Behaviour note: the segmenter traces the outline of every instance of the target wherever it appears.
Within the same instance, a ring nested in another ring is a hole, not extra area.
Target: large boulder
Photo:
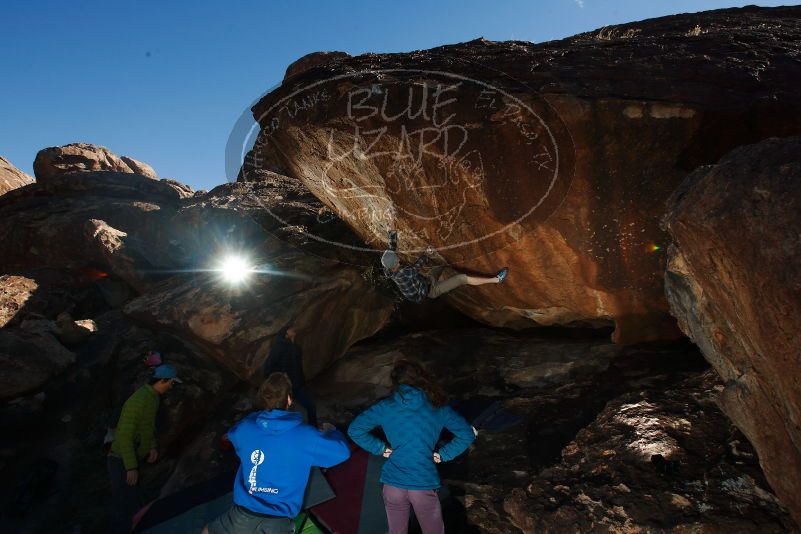
[[[261,377],[259,369],[265,360],[277,332],[285,326],[294,325],[300,332],[298,339],[304,353],[304,368],[309,376],[316,375],[341,355],[355,342],[375,334],[387,323],[392,310],[392,302],[369,286],[356,269],[318,262],[297,254],[272,258],[275,274],[263,274],[240,291],[231,291],[223,281],[200,279],[196,277],[175,277],[129,303],[124,310],[135,322],[175,333],[182,338],[206,347],[217,359],[243,379],[256,375],[256,380]]]
[[[178,265],[184,257],[180,244],[174,241],[169,219],[178,211],[181,201],[187,194],[185,189],[163,180],[155,180],[136,174],[107,171],[99,171],[59,175],[47,181],[10,192],[0,197],[0,250],[4,258],[4,269],[28,270],[37,268],[70,269],[93,269],[100,278],[113,273],[141,291],[154,279],[159,279],[159,271]]]
[[[261,130],[244,167],[287,174],[298,179],[375,250],[385,247],[387,228],[399,229],[402,257],[412,261],[430,242],[439,250],[435,261],[462,270],[493,274],[504,265],[512,269],[505,285],[458,289],[447,297],[452,305],[488,325],[518,327],[555,324],[615,325],[614,339],[622,343],[681,336],[669,312],[663,285],[667,234],[658,226],[666,200],[691,169],[716,161],[731,148],[771,136],[801,133],[801,103],[797,95],[801,65],[795,59],[801,40],[801,7],[766,9],[750,7],[655,19],[611,27],[544,44],[479,40],[412,53],[314,56],[299,63],[281,85],[252,107]]]
[[[0,275],[0,328],[10,328],[19,327],[24,323],[34,321],[50,321],[55,325],[51,330],[69,343],[83,337],[88,331],[92,331],[93,327],[87,318],[94,317],[116,307],[130,298],[129,291],[119,291],[127,286],[123,282],[106,277],[99,278],[96,271],[88,270],[38,269],[11,275]]]
[[[668,299],[683,331],[696,342],[725,383],[720,405],[755,446],[766,475],[777,495],[791,510],[796,520],[801,522],[801,478],[790,474],[801,473],[801,351],[798,336],[801,331],[801,216],[801,137],[771,139],[732,151],[715,166],[703,167],[691,174],[672,197],[664,223],[673,238],[665,280]]]
[[[38,152],[34,162],[34,171],[37,181],[43,182],[60,175],[75,172],[104,171],[110,171],[139,174],[156,180],[158,176],[151,166],[147,164],[126,156],[118,156],[104,147],[86,143],[73,143],[61,146],[46,148]]]
[[[0,203],[0,250],[6,258],[8,268],[25,269],[47,267],[92,272],[96,283],[102,280],[120,282],[143,296],[127,308],[131,318],[147,325],[170,331],[206,350],[242,378],[250,377],[266,356],[274,333],[291,321],[307,333],[302,337],[310,376],[317,373],[353,343],[378,331],[388,321],[394,302],[376,290],[358,267],[345,264],[359,258],[359,252],[344,248],[331,250],[306,237],[310,230],[340,242],[364,244],[296,180],[273,173],[259,173],[244,181],[221,186],[206,194],[196,195],[179,183],[116,171],[88,171],[57,174],[26,189],[5,195]],[[223,257],[237,251],[270,271],[259,274],[237,294],[211,272]],[[9,318],[25,294],[8,295]],[[109,299],[120,305],[126,298],[126,292]],[[86,331],[69,328],[78,337]]]
[[[542,471],[528,486],[514,489],[501,497],[512,523],[525,533],[592,532],[633,533],[637,532],[772,533],[796,532],[791,517],[768,487],[756,461],[754,451],[715,405],[719,381],[712,371],[663,388],[648,388],[623,395],[609,402],[593,421],[579,432],[561,452],[561,462]]]
[[[0,195],[17,188],[33,183],[34,178],[18,169],[5,158],[0,155]]]
[[[75,355],[62,346],[52,334],[45,332],[27,332],[5,328],[0,330],[0,401],[11,399],[40,388],[48,381],[62,372],[75,362]]]
[[[221,186],[185,206],[173,220],[174,226],[186,232],[185,242],[202,244],[203,255],[198,257],[198,266],[213,269],[225,255],[235,253],[247,258],[257,270],[242,287],[231,287],[215,273],[203,272],[174,276],[128,304],[124,310],[134,321],[171,332],[206,349],[225,366],[243,379],[260,378],[260,367],[266,358],[276,333],[285,326],[292,324],[300,331],[298,340],[303,349],[306,374],[313,377],[340,356],[356,341],[373,335],[387,323],[393,310],[393,301],[379,292],[363,277],[361,269],[315,253],[315,243],[305,244],[292,235],[303,235],[298,225],[316,223],[303,216],[312,208],[295,197],[295,208],[288,210],[284,203],[290,201],[284,188],[279,194],[269,182],[242,182]],[[283,225],[267,213],[287,211]],[[337,238],[349,239],[347,227],[341,226]]]

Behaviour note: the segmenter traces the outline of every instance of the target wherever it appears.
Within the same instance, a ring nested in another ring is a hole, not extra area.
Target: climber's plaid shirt
[[[428,293],[429,289],[429,283],[428,278],[418,272],[427,261],[427,257],[424,253],[415,262],[412,266],[402,268],[395,272],[389,270],[384,267],[384,272],[387,277],[394,281],[404,298],[417,303],[422,302]],[[397,234],[391,231],[389,242],[389,250],[395,251],[397,247]]]

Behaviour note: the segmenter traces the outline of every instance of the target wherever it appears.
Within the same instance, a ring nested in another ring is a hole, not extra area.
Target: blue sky
[[[318,50],[341,50],[349,53],[410,51],[474,39],[546,41],[609,25],[664,15],[754,4],[772,6],[794,2],[736,2],[732,0],[582,0],[474,1],[468,0],[383,2],[325,1],[116,1],[3,0],[0,50],[0,153],[30,175],[36,151],[45,147],[81,141],[104,145],[114,152],[148,162],[162,177],[172,177],[198,188],[207,188],[225,182],[224,149],[233,125],[254,100],[281,81],[287,65],[302,55]]]

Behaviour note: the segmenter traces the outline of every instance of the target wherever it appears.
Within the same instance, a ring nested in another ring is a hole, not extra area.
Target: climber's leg
[[[441,266],[436,266],[430,269],[428,276],[434,281],[432,282],[437,282],[442,275],[446,267],[445,265],[439,265]]]
[[[451,291],[463,285],[470,285],[474,286],[499,283],[501,281],[496,277],[479,277],[463,274],[459,274],[437,283],[432,288],[431,294],[433,292],[435,298]]]
[[[474,286],[488,284],[496,284],[501,282],[505,277],[505,272],[502,277],[500,271],[499,274],[492,277],[479,277],[462,274],[455,275],[445,280],[432,283],[428,296],[430,298],[436,298],[457,288],[463,285],[470,285]]]

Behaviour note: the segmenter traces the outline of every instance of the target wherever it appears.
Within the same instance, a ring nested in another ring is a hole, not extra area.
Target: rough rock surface
[[[757,448],[766,475],[775,491],[801,524],[801,479],[789,473],[801,473],[801,287],[801,262],[801,137],[782,139],[771,139],[732,151],[717,164],[692,173],[672,197],[664,223],[673,238],[665,280],[668,299],[683,331],[696,342],[726,384],[721,398],[722,408]]]
[[[519,337],[483,328],[473,328],[453,331],[431,331],[411,334],[385,343],[369,343],[355,347],[348,352],[347,356],[327,369],[322,379],[315,382],[312,388],[319,396],[335,398],[345,405],[334,407],[328,416],[335,417],[341,410],[366,405],[388,394],[391,389],[390,372],[395,361],[400,358],[423,359],[440,375],[445,377],[450,391],[488,396],[496,396],[523,388],[541,388],[558,385],[581,377],[594,376],[606,370],[613,358],[621,354],[621,348],[606,341],[556,340]]]
[[[89,271],[95,280],[107,278],[119,281],[143,296],[128,308],[132,316],[151,325],[159,325],[204,347],[242,378],[250,376],[266,357],[273,334],[291,321],[308,330],[302,341],[308,357],[307,368],[311,376],[344,352],[354,342],[378,331],[387,321],[393,308],[392,300],[379,293],[362,275],[362,268],[340,264],[358,257],[345,249],[334,249],[335,254],[321,255],[330,250],[304,238],[303,228],[313,228],[340,241],[360,243],[350,230],[295,181],[275,174],[250,181],[224,185],[197,197],[180,184],[117,171],[94,171],[63,174],[3,196],[0,202],[0,247],[9,268],[19,270],[43,267]],[[234,252],[247,256],[254,264],[270,271],[253,275],[253,282],[233,292],[211,272],[224,256]]]
[[[495,273],[500,266],[512,267],[506,285],[459,289],[448,297],[452,304],[485,324],[511,326],[586,323],[616,325],[614,340],[632,342],[680,335],[665,298],[663,283],[667,234],[658,227],[666,200],[691,169],[716,161],[731,148],[773,136],[801,134],[801,101],[797,98],[801,71],[801,7],[767,9],[752,7],[667,17],[611,27],[548,43],[477,41],[402,54],[366,54],[358,57],[318,56],[254,106],[253,113],[263,128],[245,165],[296,177],[375,249],[383,248],[389,226],[400,230],[403,256],[411,260],[431,242],[440,252],[435,262],[474,272]]]
[[[0,401],[5,401],[41,388],[46,382],[59,374],[75,362],[75,355],[61,345],[53,335],[47,332],[28,332],[6,329],[0,329]]]
[[[391,301],[374,291],[355,269],[344,268],[334,263],[310,262],[299,253],[271,257],[271,268],[278,270],[276,275],[263,275],[240,291],[233,291],[216,280],[204,281],[187,277],[168,280],[125,306],[125,312],[138,322],[174,332],[181,337],[207,347],[224,365],[242,378],[256,374],[256,380],[261,378],[259,369],[269,353],[274,335],[283,327],[292,324],[300,331],[298,339],[304,354],[304,368],[310,376],[316,375],[357,341],[375,334],[388,320],[393,307]]]
[[[17,188],[33,183],[34,179],[29,175],[23,172],[17,168],[6,159],[0,155],[0,195]]]
[[[138,174],[153,179],[158,179],[158,176],[151,166],[147,164],[126,156],[118,156],[104,147],[85,143],[74,143],[61,146],[46,148],[38,152],[34,162],[34,173],[38,182],[46,182],[50,179],[61,175],[74,172],[109,171]]]
[[[55,269],[94,269],[98,278],[113,273],[142,289],[154,278],[153,272],[176,265],[181,260],[178,248],[169,245],[172,230],[168,221],[177,211],[184,196],[182,189],[164,181],[154,180],[139,175],[108,171],[99,171],[56,176],[43,184],[37,183],[0,196],[0,246],[4,259],[4,269],[25,269],[49,267]],[[137,274],[133,277],[122,261],[114,261],[124,254],[136,258]],[[122,250],[115,240],[124,234],[130,236]]]
[[[418,333],[355,346],[324,375],[309,384],[318,405],[318,414],[345,428],[353,416],[390,391],[389,371],[395,358],[405,357],[425,362],[442,383],[452,400],[500,399],[505,410],[524,417],[523,423],[500,432],[481,430],[468,455],[441,467],[442,480],[456,500],[445,507],[448,531],[489,533],[636,532],[702,532],[713,533],[794,532],[793,521],[767,486],[752,447],[714,404],[721,385],[707,369],[698,350],[690,345],[626,349],[598,339],[573,340],[517,336],[485,329],[469,329]]]
[[[686,380],[664,390],[651,389],[622,396],[610,402],[590,425],[583,429],[563,450],[561,462],[542,471],[527,487],[514,490],[504,499],[504,508],[514,524],[526,533],[595,532],[637,533],[641,532],[772,533],[797,532],[792,520],[767,484],[758,466],[754,451],[716,406],[718,379],[712,372]]]
[[[24,276],[2,275],[0,278],[0,328],[4,327],[11,322],[38,288],[38,284],[33,280]]]
[[[242,250],[263,273],[253,275],[249,284],[233,289],[207,273],[200,276],[173,277],[127,305],[124,311],[137,320],[169,330],[208,348],[223,364],[244,379],[256,374],[268,354],[275,333],[288,324],[295,324],[300,332],[298,340],[304,351],[304,366],[308,376],[314,376],[342,354],[354,343],[379,331],[387,322],[393,309],[392,301],[378,292],[365,280],[360,269],[314,254],[314,246],[300,249],[288,245],[308,210],[304,206],[276,205],[288,201],[285,190],[277,195],[269,182],[248,182],[224,185],[186,205],[174,220],[178,227],[191,228],[193,234],[213,236],[217,233],[236,231],[236,241],[225,243],[206,241],[207,246],[220,255],[232,250]],[[292,211],[295,215],[282,226],[264,212],[272,206],[277,210]],[[280,235],[284,240],[275,239],[274,233]]]
[[[194,200],[193,206],[244,210],[264,228],[281,241],[305,252],[346,263],[360,265],[369,262],[373,255],[358,251],[364,245],[346,224],[321,202],[298,180],[268,170],[242,169],[237,182],[218,186],[206,195]],[[345,247],[330,247],[327,242],[342,243]]]
[[[284,78],[286,79],[306,71],[312,68],[334,60],[350,57],[348,53],[335,51],[333,52],[316,52],[308,54],[295,61],[287,67]]]

